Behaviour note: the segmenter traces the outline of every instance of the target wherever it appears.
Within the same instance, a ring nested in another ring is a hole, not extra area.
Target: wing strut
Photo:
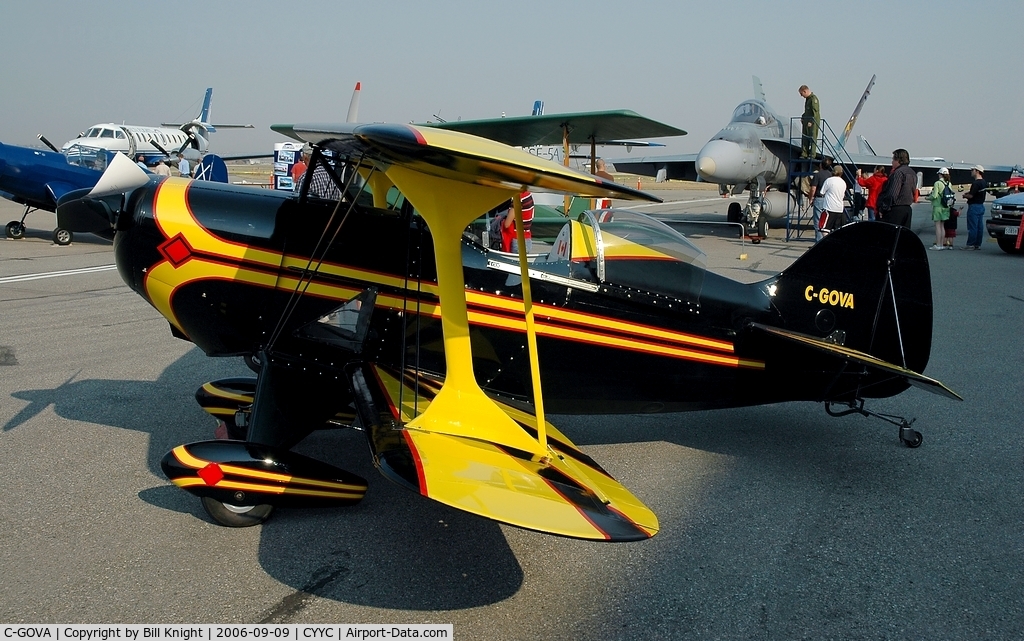
[[[546,452],[548,449],[543,398],[539,370],[539,356],[537,346],[529,271],[527,259],[521,196],[521,192],[513,197],[513,205],[515,218],[518,248],[518,254],[522,283],[522,292],[524,305],[527,339],[537,424],[537,438],[540,449]]]

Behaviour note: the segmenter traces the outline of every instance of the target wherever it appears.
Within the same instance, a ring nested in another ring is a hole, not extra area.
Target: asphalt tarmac
[[[212,524],[196,499],[172,486],[159,471],[159,459],[175,445],[211,437],[216,422],[197,407],[192,394],[206,380],[249,373],[238,359],[212,359],[171,335],[166,322],[117,277],[110,243],[82,234],[67,248],[51,244],[52,214],[32,213],[25,241],[0,240],[0,623],[210,622],[452,623],[459,639],[964,638],[1024,638],[1024,492],[1020,409],[1024,385],[1020,354],[1024,330],[1024,257],[1005,255],[990,241],[979,251],[930,252],[935,312],[932,357],[925,373],[946,383],[966,399],[958,403],[914,389],[869,405],[872,409],[916,418],[925,443],[914,451],[900,445],[895,427],[864,417],[829,418],[817,404],[799,403],[711,412],[597,417],[555,416],[553,422],[659,514],[662,530],[649,542],[604,545],[554,537],[496,524],[421,498],[384,480],[372,467],[362,435],[350,430],[313,435],[299,449],[370,479],[370,489],[361,505],[333,510],[280,510],[260,528],[230,529]],[[693,242],[709,248],[709,266],[754,280],[780,269],[811,245],[805,239],[786,244],[775,229],[772,238],[758,246],[696,235]],[[722,221],[727,203],[708,192],[680,192],[679,211]],[[915,229],[931,245],[931,223],[925,206],[914,213]],[[20,217],[19,207],[1,202],[0,222]]]

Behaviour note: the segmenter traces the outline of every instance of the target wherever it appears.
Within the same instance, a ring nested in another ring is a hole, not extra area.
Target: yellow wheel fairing
[[[238,490],[263,494],[345,500],[360,500],[364,495],[366,491],[347,491],[349,492],[317,490],[277,485],[271,485],[223,480],[216,484],[217,489],[228,490]],[[205,481],[197,477],[180,477],[171,480],[175,485],[184,489],[191,487],[203,486],[207,485]]]
[[[227,390],[219,387],[213,382],[209,382],[202,385],[202,389],[212,396],[237,401],[241,403],[251,403],[253,400],[253,394],[244,394]]]
[[[177,446],[161,460],[161,469],[174,484],[199,496],[209,496],[221,501],[236,502],[243,504],[270,503],[283,506],[328,506],[352,504],[362,499],[367,488],[365,479],[330,465],[292,452],[240,441],[216,440]]]

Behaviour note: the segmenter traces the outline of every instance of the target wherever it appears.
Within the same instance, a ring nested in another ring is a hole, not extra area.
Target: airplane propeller
[[[95,233],[101,235],[109,234],[112,227],[116,226],[119,213],[123,208],[123,195],[148,183],[152,176],[119,151],[114,157],[94,187],[90,189],[81,189],[67,193],[58,200],[57,211],[58,226],[73,232]]]
[[[53,145],[44,135],[38,133],[37,137],[40,141],[52,150],[53,152],[60,153],[60,150]]]
[[[163,154],[168,158],[172,158],[171,157],[170,153],[155,141],[150,141],[150,144]]]

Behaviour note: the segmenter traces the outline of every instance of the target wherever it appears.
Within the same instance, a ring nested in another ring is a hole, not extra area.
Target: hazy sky
[[[282,138],[268,129],[271,123],[343,121],[355,81],[362,81],[360,121],[422,122],[437,114],[449,120],[528,114],[534,99],[545,100],[547,113],[626,108],[689,131],[689,135],[669,142],[666,152],[694,153],[727,122],[736,103],[752,96],[751,74],[761,77],[768,101],[781,116],[799,115],[803,104],[796,88],[807,83],[820,98],[823,117],[837,130],[844,125],[872,74],[879,77],[856,127],[882,155],[904,146],[914,155],[993,164],[1024,164],[1024,78],[1024,2],[1016,0],[966,2],[739,0],[688,1],[486,2],[481,1],[231,2],[176,0],[153,2],[3,0],[0,4],[0,142],[35,146],[37,132],[59,145],[98,121],[148,125],[194,118],[206,87],[214,86],[213,121],[256,124],[256,130],[220,131],[212,137],[212,151],[224,153],[267,152]],[[622,156],[623,150],[605,149],[605,157]]]

